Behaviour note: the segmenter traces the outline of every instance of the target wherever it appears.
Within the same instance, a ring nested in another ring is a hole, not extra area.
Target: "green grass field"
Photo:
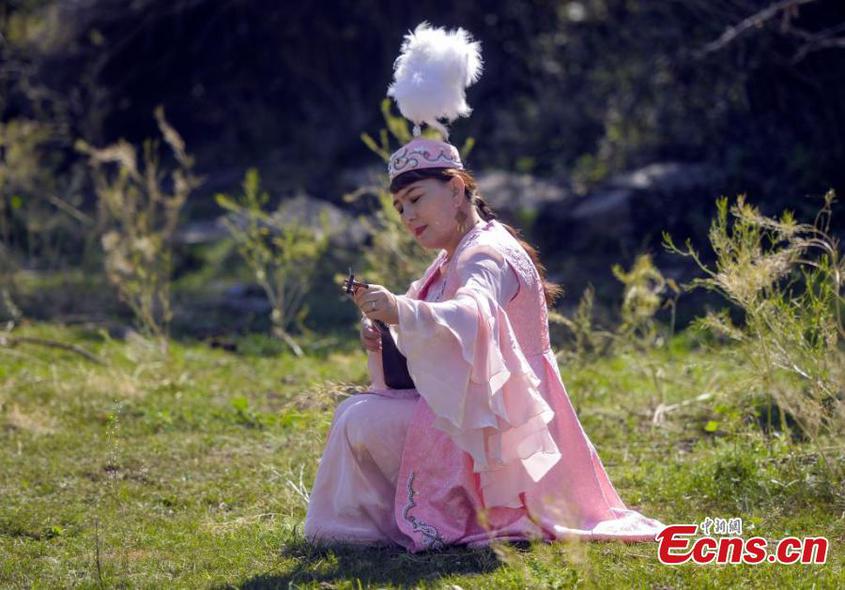
[[[697,523],[708,517],[742,517],[745,537],[826,536],[832,542],[827,565],[664,566],[657,561],[656,544],[570,543],[495,546],[484,550],[449,549],[443,553],[410,555],[399,550],[309,547],[301,537],[306,499],[335,404],[366,383],[365,356],[345,334],[305,343],[310,355],[296,360],[271,341],[256,337],[237,340],[237,353],[195,342],[174,342],[166,358],[139,339],[113,340],[97,330],[37,324],[15,330],[16,335],[54,339],[84,347],[105,361],[99,365],[71,352],[26,343],[0,349],[0,587],[309,588],[419,587],[472,588],[764,588],[836,588],[844,585],[845,493],[818,457],[819,446],[831,462],[843,463],[843,441],[793,442],[784,436],[763,436],[723,395],[742,368],[713,353],[704,353],[679,338],[666,350],[615,357],[561,369],[569,394],[617,489],[628,505],[667,523]],[[653,421],[656,406],[692,400],[703,393],[711,396],[668,411],[659,425]]]

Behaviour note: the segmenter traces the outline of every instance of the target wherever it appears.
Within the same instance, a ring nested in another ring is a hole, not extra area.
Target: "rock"
[[[545,204],[536,224],[537,235],[547,250],[576,253],[604,251],[609,257],[626,258],[641,250],[660,248],[662,231],[667,230],[675,236],[683,237],[700,234],[702,220],[707,222],[721,183],[721,174],[704,164],[671,162],[659,162],[616,176],[586,195],[568,200],[570,208]]]
[[[545,206],[554,207],[564,202],[572,197],[571,191],[566,187],[525,174],[519,174],[496,170],[478,173],[476,177],[481,195],[496,212],[512,217],[539,212]]]
[[[268,314],[272,308],[265,293],[260,286],[254,284],[236,283],[227,288],[224,292],[222,302],[225,307],[241,313],[253,313],[261,315]]]
[[[386,164],[374,164],[355,168],[344,169],[339,173],[338,182],[343,192],[352,192],[361,188],[365,187],[386,185],[387,181],[387,168]]]
[[[348,247],[363,243],[367,236],[367,232],[363,224],[349,213],[326,201],[309,196],[303,193],[299,193],[292,197],[282,201],[276,211],[272,214],[272,218],[282,224],[294,220],[300,225],[308,226],[318,233],[323,231],[322,216],[326,215],[329,230],[332,235],[332,240],[340,245]]]
[[[715,172],[712,168],[703,164],[671,162],[654,163],[634,171],[616,176],[609,181],[610,185],[621,189],[653,191],[668,194],[676,194],[698,189],[712,180]]]
[[[214,242],[224,239],[228,236],[228,231],[223,222],[223,217],[211,220],[201,220],[189,222],[184,224],[175,232],[174,241],[178,244],[184,244],[188,245],[199,244]]]
[[[364,242],[368,235],[363,223],[353,215],[326,201],[309,196],[303,193],[299,193],[282,201],[277,209],[270,216],[273,222],[267,225],[272,230],[276,230],[285,223],[292,221],[311,228],[316,232],[322,232],[321,215],[325,212],[332,241],[341,247],[353,247]],[[174,237],[176,243],[189,245],[215,242],[226,238],[229,234],[224,221],[227,217],[242,228],[246,223],[245,216],[233,213],[211,220],[199,220],[186,223],[178,229]]]

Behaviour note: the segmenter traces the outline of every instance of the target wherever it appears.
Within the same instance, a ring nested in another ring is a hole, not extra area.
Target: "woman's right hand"
[[[381,334],[369,318],[363,318],[360,333],[360,340],[365,350],[376,352],[381,349]]]

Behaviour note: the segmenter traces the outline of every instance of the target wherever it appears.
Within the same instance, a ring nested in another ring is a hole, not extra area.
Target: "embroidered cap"
[[[463,169],[458,148],[446,142],[434,139],[416,137],[392,154],[388,164],[388,172],[390,181],[400,174],[412,170],[431,168],[452,168]]]
[[[413,138],[391,155],[388,164],[388,174],[391,181],[402,172],[430,168],[463,168],[458,149],[449,143],[448,124],[459,117],[467,117],[472,111],[466,100],[466,88],[479,80],[483,66],[480,43],[462,28],[450,30],[423,22],[405,36],[399,56],[394,63],[394,79],[386,93],[394,99],[402,115],[413,124]],[[423,124],[439,132],[442,139],[423,138],[421,130]]]

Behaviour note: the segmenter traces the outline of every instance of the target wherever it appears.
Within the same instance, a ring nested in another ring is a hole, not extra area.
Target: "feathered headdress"
[[[420,135],[420,126],[424,123],[439,130],[443,135],[443,140],[448,140],[448,128],[439,121],[444,118],[448,123],[461,116],[467,116],[472,112],[465,98],[465,89],[480,78],[482,71],[481,47],[479,42],[473,41],[469,33],[461,28],[451,31],[440,28],[433,28],[426,22],[422,22],[416,29],[405,36],[400,55],[394,62],[394,82],[388,87],[387,95],[395,99],[403,116],[415,123],[414,136]]]
[[[397,103],[401,114],[414,123],[413,140],[398,150],[391,156],[388,167],[390,179],[410,169],[442,167],[463,168],[458,150],[448,142],[449,132],[446,125],[460,116],[468,116],[472,110],[466,102],[465,89],[478,80],[483,69],[479,42],[473,41],[469,33],[461,28],[451,31],[440,28],[432,28],[426,21],[404,37],[400,55],[394,62],[394,80],[387,92]],[[424,123],[438,130],[443,135],[443,141],[419,137]]]

